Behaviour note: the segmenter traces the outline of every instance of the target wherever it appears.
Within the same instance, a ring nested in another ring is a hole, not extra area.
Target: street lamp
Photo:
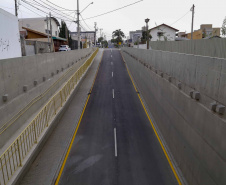
[[[148,19],[145,19],[146,25],[147,39],[147,49],[149,49],[149,34],[148,27],[148,23],[150,19],[146,18]]]
[[[86,6],[80,13],[81,14],[87,7],[88,9],[88,5],[89,6],[94,3],[92,2]]]

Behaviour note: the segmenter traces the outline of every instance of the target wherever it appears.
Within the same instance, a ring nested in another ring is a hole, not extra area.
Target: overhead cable
[[[87,18],[83,19],[86,20],[94,18],[108,14],[122,9],[133,5],[138,3],[144,0],[140,0],[140,1],[135,2],[122,7],[115,9],[111,11],[107,12],[94,16]]]

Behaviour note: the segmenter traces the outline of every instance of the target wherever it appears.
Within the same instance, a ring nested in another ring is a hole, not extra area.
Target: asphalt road
[[[130,79],[123,61],[119,50],[115,49],[105,49],[103,57],[97,77],[81,123],[59,182],[62,185],[115,185],[166,185],[177,184],[176,179],[156,137],[153,131]]]

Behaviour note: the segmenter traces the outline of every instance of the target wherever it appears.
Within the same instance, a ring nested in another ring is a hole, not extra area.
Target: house
[[[193,33],[193,40],[201,39],[206,38],[213,37],[215,36],[220,37],[220,28],[214,28],[213,29],[212,24],[203,24],[199,26],[201,27],[200,28],[199,30],[195,30]],[[191,39],[191,33],[189,33],[185,36],[189,39]]]
[[[30,29],[35,30],[42,33],[50,34],[50,18],[40,17],[42,18],[29,18],[19,19],[19,29],[20,31],[24,31],[25,30],[21,27],[25,27]],[[51,16],[52,33],[53,36],[59,37],[59,28],[60,24],[59,22],[56,18],[52,17]]]
[[[1,27],[0,32],[0,60],[3,59],[18,57],[21,57],[21,50],[20,37],[18,25],[18,18],[10,13],[0,8],[0,23]]]
[[[170,26],[165,24],[160,24],[162,25],[159,25],[150,29],[149,28],[150,32],[150,33],[152,37],[151,41],[175,41],[176,36],[176,32],[180,31]]]
[[[93,47],[92,46],[95,42],[96,35],[95,31],[87,31],[83,32],[80,32],[80,40],[84,46],[85,46],[89,48],[89,47]],[[72,40],[76,40],[77,41],[78,39],[77,32],[70,32],[70,37],[71,35]]]
[[[40,53],[46,52],[50,52],[50,47],[48,49],[48,45],[49,47],[51,42],[51,35],[49,34],[40,32],[29,28],[23,27],[21,28],[26,31],[21,31],[21,35],[22,35],[26,36],[24,37],[26,41],[42,42],[42,47],[40,51],[40,49],[36,47],[37,52],[36,50],[35,54]],[[51,48],[53,52],[54,51],[57,52],[59,48],[60,44],[61,45],[69,44],[68,43],[67,39],[61,38],[62,37],[52,36],[53,42],[53,44]]]

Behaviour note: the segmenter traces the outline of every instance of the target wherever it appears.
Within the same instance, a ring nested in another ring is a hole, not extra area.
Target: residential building
[[[180,31],[170,26],[165,24],[160,24],[162,25],[159,25],[150,29],[149,28],[150,32],[150,33],[152,37],[151,41],[175,41],[176,36],[176,32]]]
[[[18,23],[18,18],[12,14],[0,8],[0,23],[1,27],[0,32],[0,60],[3,59],[18,57],[21,57],[22,55],[21,50],[20,37]]]
[[[95,42],[96,34],[95,36],[95,31],[88,31],[82,32],[81,30],[80,35],[80,41],[88,47],[92,47],[92,46]],[[72,40],[78,40],[77,32],[70,32],[70,37],[71,35]]]
[[[141,39],[142,35],[142,30],[137,30],[135,31],[131,31],[129,32],[130,38],[131,40],[132,38],[132,43],[138,42],[137,41],[140,36]]]
[[[216,36],[220,37],[220,28],[214,28],[213,29],[212,24],[203,24],[199,26],[201,27],[200,28],[199,30],[195,30],[193,33],[193,40],[201,39],[205,38],[208,38]],[[189,39],[191,39],[191,33],[188,33],[186,37]]]
[[[24,31],[25,30],[21,27],[25,27],[30,29],[35,30],[42,33],[50,34],[50,18],[46,19],[48,18],[41,17],[43,18],[29,18],[19,19],[19,29],[20,31]],[[51,16],[52,33],[53,36],[59,37],[59,28],[60,24],[56,18],[52,17]]]
[[[195,30],[193,33],[193,40],[202,39],[203,38],[203,34],[202,30]],[[191,33],[187,33],[186,36],[186,38],[191,39]]]
[[[176,34],[178,37],[179,38],[186,38],[186,34],[187,36],[186,32],[179,32]]]
[[[36,51],[35,54],[45,52],[50,52],[50,48],[52,49],[51,53],[53,51],[57,52],[59,48],[60,45],[64,45],[69,43],[68,42],[67,39],[61,38],[62,37],[52,36],[52,38],[50,34],[43,33],[29,28],[23,27],[21,28],[24,30],[25,30],[25,35],[24,35],[24,31],[22,31],[20,32],[26,37],[23,37],[27,40],[25,41],[32,41],[43,42],[43,45],[45,45],[45,49],[42,48],[40,49],[44,51]],[[52,39],[53,39],[52,47],[51,47],[48,49],[47,50],[46,45],[50,45]],[[47,44],[44,44],[45,43]]]

